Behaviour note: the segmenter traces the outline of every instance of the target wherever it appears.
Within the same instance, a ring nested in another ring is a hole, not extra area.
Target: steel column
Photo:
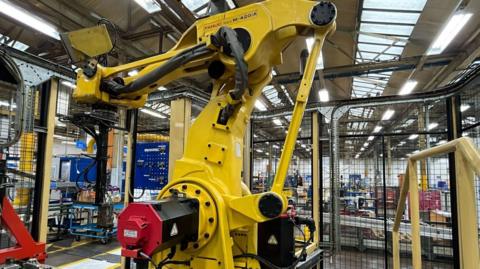
[[[49,83],[44,83],[41,87],[41,96],[40,105],[41,109],[40,116],[40,126],[46,129],[46,133],[38,133],[37,140],[37,154],[36,173],[34,195],[33,213],[32,220],[32,236],[36,242],[47,242],[48,224],[48,210],[50,193],[51,171],[51,163],[53,155],[53,150],[55,121],[57,97],[58,83],[58,79],[51,79]]]

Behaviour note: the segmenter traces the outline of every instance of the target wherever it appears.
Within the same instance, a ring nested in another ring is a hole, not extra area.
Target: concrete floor
[[[334,258],[325,260],[324,265],[324,269],[376,269],[385,268],[385,262],[383,253],[377,252],[363,252],[348,250],[342,250],[341,252],[336,254]],[[422,261],[422,269],[452,269],[454,268],[453,264],[449,261],[442,262],[438,262]],[[411,263],[411,259],[407,257],[401,257],[401,268],[412,268]],[[393,258],[389,257],[388,262],[388,268],[393,268],[392,259]]]
[[[48,256],[46,263],[56,268],[67,269],[80,269],[84,268],[99,269],[107,269],[120,268],[120,248],[117,241],[113,241],[104,245],[95,240],[84,240],[77,242],[72,239],[66,239],[49,245],[47,250]],[[385,268],[385,263],[383,254],[379,252],[360,252],[352,250],[345,250],[336,254],[334,258],[325,260],[324,265],[324,269],[376,269]],[[443,262],[433,262],[423,261],[423,269],[450,269],[454,266],[447,261]],[[411,259],[404,257],[402,259],[402,268],[411,268]],[[388,262],[389,264],[388,268],[392,268],[391,257]]]
[[[47,249],[48,257],[45,263],[56,268],[69,269],[79,269],[83,268],[102,269],[107,269],[120,268],[120,248],[117,242],[113,241],[103,246],[100,242],[93,240],[84,240],[77,242],[72,239],[68,239],[59,241],[49,245]]]

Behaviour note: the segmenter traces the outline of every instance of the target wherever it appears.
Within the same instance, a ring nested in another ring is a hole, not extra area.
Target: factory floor
[[[120,268],[120,261],[121,257],[119,243],[113,240],[105,245],[102,244],[96,240],[83,240],[78,242],[72,239],[65,239],[54,243],[49,244],[47,250],[48,256],[46,264],[61,269],[80,269],[84,268],[97,269],[109,269]],[[324,264],[324,269],[376,269],[384,267],[384,257],[378,253],[364,253],[353,251],[342,251],[335,256],[334,260],[327,259]],[[450,269],[454,267],[450,262],[441,263],[431,262],[423,261],[423,268],[432,269]],[[411,260],[408,258],[402,258],[402,267],[410,268]]]
[[[55,268],[68,269],[78,269],[82,268],[107,269],[120,268],[120,247],[117,241],[112,241],[104,245],[95,240],[83,240],[78,242],[72,239],[65,239],[48,245],[47,249],[48,257],[46,263],[47,264]]]

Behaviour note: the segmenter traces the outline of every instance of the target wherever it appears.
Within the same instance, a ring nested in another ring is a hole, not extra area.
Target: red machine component
[[[143,203],[132,203],[119,215],[117,236],[122,248],[122,256],[138,259],[144,259],[144,255],[151,256],[157,252],[181,243],[186,243],[196,241],[198,236],[198,224],[199,220],[198,201],[194,199],[173,197],[153,202]]]
[[[139,250],[150,256],[160,245],[162,241],[162,220],[158,215],[152,205],[147,203],[132,203],[121,213],[118,219],[118,232],[117,236],[122,248],[122,256],[134,258],[141,258],[139,254]]]
[[[7,197],[3,197],[1,208],[1,222],[3,227],[15,238],[17,245],[9,248],[0,249],[0,264],[4,264],[8,260],[22,260],[34,258],[41,262],[45,260],[47,256],[45,250],[45,243],[39,243],[34,241],[34,240],[13,208]]]

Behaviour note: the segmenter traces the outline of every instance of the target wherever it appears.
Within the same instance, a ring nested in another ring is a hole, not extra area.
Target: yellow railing
[[[411,156],[408,161],[405,179],[401,188],[400,200],[397,209],[393,230],[393,259],[394,269],[400,269],[400,255],[399,248],[400,242],[399,233],[399,229],[405,207],[407,195],[409,192],[409,205],[411,216],[412,252],[412,261],[413,269],[422,269],[421,252],[420,229],[419,206],[419,194],[417,172],[417,161],[436,155],[454,152],[455,156],[458,222],[460,257],[460,267],[466,269],[478,269],[480,264],[477,215],[474,179],[475,181],[475,174],[480,175],[480,153],[476,148],[472,140],[468,138],[460,138],[445,144],[426,150],[420,152]]]

